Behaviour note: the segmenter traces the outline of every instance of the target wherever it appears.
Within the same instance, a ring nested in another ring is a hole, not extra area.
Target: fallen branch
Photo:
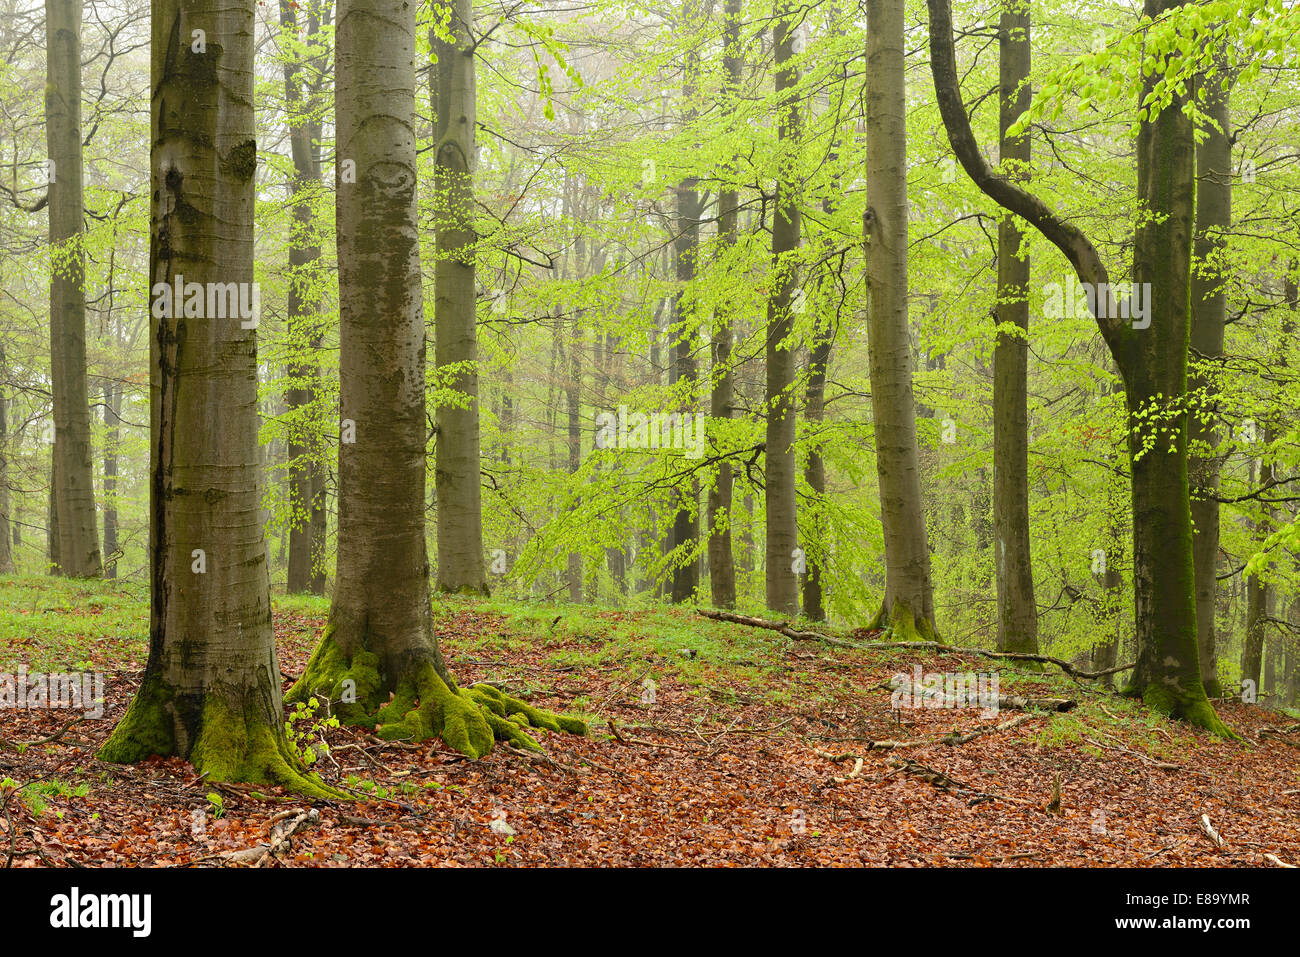
[[[1057,665],[1070,677],[1076,679],[1096,679],[1135,668],[1136,662],[1097,671],[1085,671],[1062,659],[1052,656],[1025,653],[988,651],[983,649],[953,646],[935,642],[874,642],[858,643],[811,631],[800,631],[785,623],[728,612],[696,608],[697,613],[706,618],[775,631],[795,641],[817,641],[840,647],[862,650],[882,650],[899,649],[932,651],[943,654],[965,653],[998,660],[1025,661]]]
[[[1024,696],[998,694],[995,700],[989,695],[987,701],[981,691],[976,704],[966,702],[965,706],[991,710],[1043,711],[1062,712],[1072,710],[1079,703],[1075,699]],[[961,706],[963,703],[949,697],[942,691],[920,688],[905,675],[897,675],[885,686],[893,690],[900,690],[913,697],[939,702],[938,707],[949,708]]]
[[[1032,719],[1035,715],[1028,713],[1024,713],[1011,720],[995,726],[987,726],[965,734],[959,734],[955,731],[941,739],[941,743],[951,746],[961,745],[969,742],[983,735],[1014,728]]]
[[[31,747],[57,742],[71,728],[82,721],[83,717],[78,716],[72,719],[62,726],[58,731],[44,738],[22,742],[10,742],[0,738],[0,748],[9,747],[16,751],[21,751]]]
[[[1222,848],[1225,842],[1221,835],[1214,828],[1207,814],[1202,814],[1199,823],[1200,831],[1214,844],[1216,848]]]
[[[1105,749],[1119,751],[1130,755],[1161,770],[1182,770],[1182,765],[1157,760],[1121,745],[1110,745],[1092,738],[1085,737],[1084,740],[1098,747]]]
[[[775,631],[793,640],[800,641],[819,641],[836,647],[853,648],[862,648],[867,646],[812,631],[800,631],[787,624],[760,618],[722,611],[716,611],[697,608],[696,612],[703,617],[714,620],[746,625],[752,627]]]
[[[1271,863],[1279,867],[1290,869],[1296,869],[1297,865],[1288,863],[1283,861],[1275,855],[1266,853],[1262,856]]]

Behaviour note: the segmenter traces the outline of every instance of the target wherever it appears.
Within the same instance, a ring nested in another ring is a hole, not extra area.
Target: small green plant
[[[305,765],[309,766],[315,763],[319,755],[328,755],[330,751],[325,735],[327,730],[340,727],[337,717],[332,715],[321,718],[316,716],[319,706],[319,699],[312,697],[309,701],[297,703],[289,715],[285,725],[286,736],[291,747]]]
[[[210,792],[205,796],[211,806],[212,814],[214,820],[219,820],[225,816],[226,810],[222,796],[215,792]]]

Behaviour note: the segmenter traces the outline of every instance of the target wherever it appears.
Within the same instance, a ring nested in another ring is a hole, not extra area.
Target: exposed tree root
[[[126,713],[97,755],[100,760],[115,763],[135,763],[153,755],[186,757],[207,781],[275,785],[303,795],[325,799],[347,799],[347,795],[325,784],[307,770],[289,745],[279,716],[268,715],[254,702],[242,708],[233,707],[222,693],[214,690],[195,701],[174,694],[159,678],[147,675]]]
[[[327,695],[332,708],[342,723],[373,728],[381,740],[414,742],[440,738],[452,749],[474,759],[489,753],[496,743],[507,743],[525,750],[538,751],[542,748],[526,728],[585,735],[588,728],[580,719],[539,710],[485,682],[461,689],[445,681],[432,660],[416,658],[403,670],[390,697],[381,674],[379,656],[364,650],[347,659],[328,629],[304,672],[285,698],[289,702],[305,701],[318,694]]]

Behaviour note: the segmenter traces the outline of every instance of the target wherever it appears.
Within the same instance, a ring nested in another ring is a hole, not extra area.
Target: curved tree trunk
[[[868,0],[866,124],[868,130],[866,184],[869,205],[864,213],[870,380],[886,563],[886,591],[876,625],[893,628],[899,639],[935,637],[930,557],[922,503],[908,320],[907,238],[908,234],[904,52],[905,14],[903,0]]]
[[[1138,138],[1138,194],[1143,207],[1154,215],[1141,223],[1135,238],[1133,275],[1142,300],[1117,296],[1116,309],[1098,309],[1094,318],[1123,376],[1127,404],[1134,524],[1134,575],[1137,663],[1128,692],[1142,697],[1152,707],[1224,735],[1233,734],[1216,715],[1202,687],[1197,637],[1187,456],[1187,412],[1168,406],[1185,400],[1189,327],[1191,240],[1195,185],[1195,154],[1190,120],[1182,111],[1186,95],[1175,95],[1154,120],[1145,120]],[[1098,292],[1111,289],[1108,273],[1094,245],[1074,224],[1053,212],[1041,199],[992,170],[980,152],[962,102],[948,0],[927,0],[930,25],[930,58],[939,109],[956,156],[978,187],[1002,206],[1029,221],[1068,258],[1080,280]],[[1145,0],[1144,15],[1154,20],[1176,7],[1175,0]],[[1151,413],[1160,411],[1163,430],[1151,450],[1145,447]],[[1155,73],[1144,81],[1143,99],[1161,77]]]
[[[994,354],[994,487],[993,502],[998,613],[998,649],[1032,654],[1038,651],[1037,620],[1032,569],[1028,500],[1028,435],[1027,380],[1030,260],[1019,253],[1024,236],[1013,215],[1005,214],[998,226],[998,329]],[[1031,61],[1030,12],[1027,0],[1005,0],[999,26],[1000,60],[1000,154],[1004,175],[1022,183],[1030,178],[1031,140],[1027,132],[1009,137],[1008,129],[1030,105],[1031,89],[1028,81]]]
[[[219,318],[170,298],[168,290],[175,283],[252,283],[256,152],[253,104],[254,0],[154,0],[152,20],[152,93],[151,377],[150,530],[151,610],[149,653],[142,685],[99,756],[107,761],[132,762],[154,754],[186,757],[210,780],[274,782],[305,793],[325,795],[331,792],[305,773],[285,741],[279,666],[272,634],[267,555],[263,537],[258,446],[256,333],[236,316]]]
[[[52,480],[58,539],[57,564],[61,573],[70,577],[99,577],[101,564],[94,499],[89,407],[86,367],[81,129],[81,0],[46,0],[47,70],[45,105],[47,146],[50,163],[48,197],[51,268],[50,305],[51,375],[55,423]]]
[[[437,505],[438,585],[442,591],[486,594],[488,589],[484,562],[481,520],[479,403],[475,271],[475,248],[473,175],[476,164],[475,126],[476,122],[475,42],[471,34],[472,14],[471,0],[452,0],[434,5],[449,10],[452,41],[434,34],[432,45],[437,58],[434,136],[436,143],[434,202],[438,254],[435,269],[436,362],[442,387],[454,389],[469,400],[466,406],[442,404],[436,410],[435,476]]]

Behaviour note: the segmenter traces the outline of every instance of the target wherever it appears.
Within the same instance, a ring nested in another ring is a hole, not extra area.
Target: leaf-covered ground
[[[1228,701],[1219,709],[1244,740],[1215,740],[1093,687],[960,654],[871,653],[790,640],[770,632],[704,620],[685,610],[617,611],[488,601],[435,603],[440,640],[459,681],[496,681],[538,706],[583,715],[592,723],[589,738],[545,734],[545,757],[498,751],[472,762],[441,747],[379,743],[356,729],[325,730],[330,747],[313,767],[358,795],[357,801],[316,804],[320,816],[274,855],[254,851],[310,805],[299,799],[246,786],[211,786],[175,758],[123,767],[97,762],[92,755],[122,713],[144,665],[147,606],[142,593],[115,585],[0,579],[0,672],[93,668],[108,673],[105,717],[78,721],[50,743],[22,745],[56,735],[75,713],[0,709],[0,866],[527,866],[531,865],[1250,866],[1300,863],[1300,732],[1260,736],[1265,729],[1295,727],[1296,718]],[[943,736],[1009,723],[1020,711],[985,718],[974,709],[892,709],[887,681],[918,663],[928,672],[998,672],[1001,692],[1074,698],[1081,704],[1069,713],[1043,713],[961,744],[943,744]],[[327,601],[294,598],[276,603],[275,626],[286,683],[300,672],[325,620]],[[867,750],[882,739],[910,743],[906,748]],[[1059,778],[1059,814],[1047,809]],[[1202,830],[1204,814],[1222,843]]]

